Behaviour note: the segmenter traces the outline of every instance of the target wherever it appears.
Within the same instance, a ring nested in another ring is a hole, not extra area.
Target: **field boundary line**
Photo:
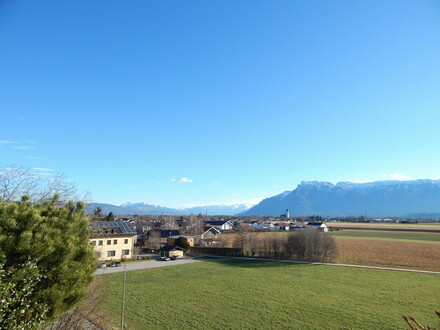
[[[435,241],[419,240],[392,238],[387,238],[369,237],[349,236],[339,236],[335,235],[337,236],[331,236],[337,239],[349,239],[368,240],[377,241],[398,242],[407,243],[424,244],[440,244],[440,241]]]
[[[359,227],[343,226],[337,227],[330,227],[337,230],[334,232],[338,232],[340,228],[344,231],[346,230],[363,231],[361,230],[368,231],[383,231],[390,232],[388,231],[400,232],[404,232],[425,233],[431,233],[436,234],[440,233],[440,229],[420,228],[405,228],[377,227]]]
[[[420,273],[433,274],[440,275],[440,272],[433,271],[417,270],[400,268],[384,267],[372,266],[360,265],[344,264],[326,263],[318,262],[296,261],[291,260],[269,259],[262,258],[242,257],[216,256],[210,255],[190,255],[194,258],[207,258],[228,259],[232,259],[254,261],[259,261],[280,262],[284,263],[305,264],[318,265],[331,266],[344,267],[359,268],[368,269],[385,270],[394,271],[409,272]]]

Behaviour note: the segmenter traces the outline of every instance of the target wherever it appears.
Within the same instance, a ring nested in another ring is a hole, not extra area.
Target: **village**
[[[117,218],[113,221],[91,221],[89,225],[93,231],[90,240],[101,267],[118,265],[123,261],[135,259],[151,259],[166,260],[182,258],[189,248],[208,247],[225,247],[224,234],[230,234],[236,232],[293,231],[301,231],[307,228],[323,232],[331,230],[323,221],[319,221],[312,217],[303,221],[291,218],[288,208],[285,213],[277,217],[264,218],[256,220],[248,217],[231,217],[227,218],[221,217],[211,217],[207,219],[201,215],[181,216],[177,218],[172,216],[148,216],[132,218],[128,217]],[[184,246],[176,243],[183,240]]]

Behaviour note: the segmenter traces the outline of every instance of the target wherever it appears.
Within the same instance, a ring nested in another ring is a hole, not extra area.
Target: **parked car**
[[[113,262],[110,264],[110,267],[120,267],[121,266],[121,262],[117,261]]]
[[[163,261],[169,261],[172,260],[168,257],[160,257],[160,260]]]
[[[172,255],[171,260],[175,260],[182,259],[182,257],[180,256],[174,255],[176,256],[173,256]]]

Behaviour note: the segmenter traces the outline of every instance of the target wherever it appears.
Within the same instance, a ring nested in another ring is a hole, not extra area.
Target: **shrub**
[[[89,241],[89,233],[88,222],[83,212],[83,204],[70,202],[63,206],[59,206],[57,195],[50,201],[46,201],[40,204],[32,204],[28,197],[23,197],[20,202],[12,203],[7,203],[0,200],[0,283],[2,288],[1,301],[7,301],[8,305],[2,304],[0,329],[6,328],[2,325],[7,323],[6,329],[16,329],[21,327],[23,320],[28,318],[26,327],[30,328],[41,323],[54,320],[60,315],[68,311],[77,305],[85,295],[85,290],[93,278],[93,273],[96,268],[96,259]],[[27,311],[22,306],[32,309]],[[19,309],[22,314],[16,314]]]
[[[286,245],[286,252],[291,259],[300,261],[331,262],[336,257],[337,253],[336,242],[332,237],[325,233],[312,229],[308,229],[296,232],[289,234]]]

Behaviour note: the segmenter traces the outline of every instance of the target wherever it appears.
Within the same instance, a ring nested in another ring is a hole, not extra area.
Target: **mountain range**
[[[103,215],[111,212],[116,215],[127,215],[131,214],[146,215],[158,215],[162,214],[171,215],[205,214],[212,215],[257,215],[278,216],[289,209],[291,216],[302,216],[317,215],[334,217],[353,216],[382,217],[440,217],[440,180],[422,179],[424,180],[396,181],[380,181],[360,183],[354,182],[340,182],[335,184],[319,181],[303,181],[293,190],[284,192],[278,195],[264,199],[258,204],[251,207],[247,204],[198,206],[189,208],[179,209],[165,207],[144,203],[127,203],[120,205],[97,203],[89,204],[86,208],[86,212],[91,212],[97,207],[101,207]]]
[[[101,203],[92,203],[87,205],[86,212],[90,213],[98,207],[102,208],[102,214],[106,215],[111,212],[115,215],[128,215],[132,214],[143,215],[158,215],[162,214],[169,215],[180,215],[199,214],[199,213],[211,215],[232,215],[240,213],[248,209],[251,205],[246,204],[222,205],[224,204],[214,205],[197,206],[189,208],[178,209],[159,206],[146,203],[126,203],[121,205],[117,205]]]
[[[440,180],[425,180],[397,181],[379,181],[362,183],[350,182],[340,182],[336,184],[319,181],[304,181],[291,191],[286,191],[280,194],[263,200],[258,204],[243,212],[239,215],[279,215],[289,208],[290,215],[301,216],[313,215],[330,216],[357,216],[380,217],[440,217]]]

